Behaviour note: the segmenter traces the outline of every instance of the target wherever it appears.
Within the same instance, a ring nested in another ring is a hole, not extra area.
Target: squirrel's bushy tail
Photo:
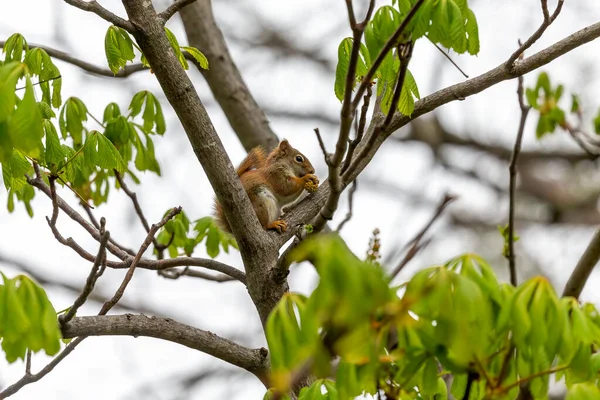
[[[240,176],[252,169],[258,169],[263,167],[265,163],[266,157],[265,150],[261,147],[255,147],[249,152],[247,156],[242,162],[237,169],[238,176]]]

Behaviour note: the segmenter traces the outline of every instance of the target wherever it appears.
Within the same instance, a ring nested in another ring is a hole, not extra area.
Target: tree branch
[[[68,4],[82,10],[87,12],[91,12],[95,14],[114,25],[124,29],[131,33],[135,32],[135,27],[128,21],[114,14],[100,5],[97,1],[93,0],[89,1],[77,0],[63,0]]]
[[[126,315],[95,316],[77,317],[62,327],[62,333],[64,338],[96,336],[141,336],[157,338],[180,344],[213,356],[238,367],[243,368],[257,376],[263,383],[267,384],[267,373],[269,366],[268,352],[265,348],[255,349],[250,349],[205,330],[198,329],[167,318],[148,317],[143,315],[124,314]]]
[[[197,0],[175,0],[169,7],[159,14],[159,18],[163,21],[163,24],[167,22],[173,15],[185,7],[191,4]]]
[[[267,275],[269,266],[275,264],[277,257],[277,233],[269,233],[260,225],[257,216],[216,131],[192,83],[173,52],[171,46],[151,4],[143,0],[129,0],[123,2],[128,16],[137,29],[133,34],[138,44],[149,62],[166,97],[176,113],[188,137],[189,142],[206,174],[227,219],[236,223],[231,225],[232,230],[238,244],[248,277],[248,290],[264,324],[270,312],[287,289],[284,285],[274,286]],[[211,65],[210,71],[222,72],[218,63]],[[238,108],[235,113],[243,113]],[[195,9],[191,6],[185,10]]]
[[[180,207],[176,207],[171,210],[160,222],[151,226],[146,238],[140,247],[138,252],[132,262],[121,284],[112,298],[104,303],[100,312],[99,315],[104,315],[120,300],[123,295],[125,290],[132,278],[135,270],[142,256],[152,242],[157,231],[175,216],[181,212],[182,208]]]
[[[189,43],[203,52],[207,58],[210,66],[209,70],[200,69],[217,101],[221,107],[233,129],[244,147],[247,151],[259,145],[268,150],[275,148],[279,141],[277,137],[270,127],[269,121],[250,92],[232,58],[222,33],[215,21],[211,1],[207,0],[200,0],[182,10],[180,14],[184,25]]]
[[[381,144],[396,130],[404,126],[412,120],[452,101],[461,100],[480,92],[503,81],[516,78],[547,64],[574,49],[594,40],[600,36],[600,21],[580,30],[560,41],[533,55],[515,63],[514,68],[511,72],[505,63],[477,77],[468,80],[462,83],[453,85],[438,91],[416,102],[413,114],[409,117],[396,113],[388,131],[376,138],[374,145],[368,153],[356,159],[344,174],[345,181],[350,181],[355,177],[367,166]],[[328,190],[325,185],[321,185],[320,190],[312,197],[317,199],[322,187],[323,191]],[[373,131],[379,117],[375,117],[369,130]]]
[[[100,265],[104,263],[105,266],[106,256],[106,246],[111,234],[104,230],[104,224],[102,224],[100,231],[101,236],[100,245],[96,259],[88,276],[84,287],[80,295],[76,299],[70,308],[67,313],[59,316],[59,322],[62,324],[68,323],[76,314],[78,309],[83,305],[94,288],[96,281],[100,275],[99,273]],[[106,222],[103,218],[101,222]]]
[[[550,16],[548,11],[547,0],[541,0],[541,4],[544,18],[543,22],[533,35],[514,52],[509,58],[506,63],[507,67],[511,70],[514,66],[514,62],[529,48],[540,38],[548,27],[552,24],[559,14],[563,6],[564,0],[559,0],[555,9],[554,13]]]
[[[53,202],[53,214],[54,214],[56,207],[60,208],[63,212],[87,231],[95,240],[100,241],[100,235],[98,230],[88,222],[64,200],[56,194],[53,197],[52,190],[42,179],[38,172],[35,178],[28,178],[28,183],[37,188],[49,197]],[[107,245],[107,249],[112,253],[123,260],[131,256],[123,249],[110,242]],[[71,240],[82,252],[76,250],[83,258],[91,262],[95,261],[95,257],[88,253],[84,255],[85,251],[75,243]],[[66,240],[69,241],[70,238]]]
[[[39,48],[45,51],[50,56],[54,58],[76,66],[89,73],[96,75],[114,78],[126,78],[138,72],[145,70],[149,71],[149,69],[145,68],[141,63],[129,65],[119,70],[118,74],[113,74],[113,72],[106,68],[102,68],[72,56],[62,51],[42,45],[36,44],[28,43],[30,49]],[[0,41],[0,48],[4,47],[7,41]]]
[[[396,113],[391,124],[390,133],[405,125],[412,119],[416,118],[452,101],[461,100],[485,90],[503,81],[517,78],[541,67],[575,49],[600,37],[600,21],[582,29],[561,40],[529,57],[515,63],[513,71],[509,70],[505,63],[481,75],[463,82],[440,90],[416,102],[414,111],[410,118]]]
[[[335,232],[339,233],[346,223],[352,218],[353,214],[353,203],[354,193],[356,192],[357,188],[357,180],[354,180],[350,189],[348,193],[348,211],[345,217],[339,224],[335,231]]]
[[[23,387],[31,383],[37,382],[49,373],[67,356],[72,352],[79,343],[85,339],[82,337],[74,340],[67,345],[64,350],[51,361],[41,370],[35,374],[26,374],[18,381],[5,389],[4,391],[0,392],[0,399],[5,399],[19,391]]]
[[[444,210],[450,203],[457,198],[449,194],[445,194],[443,199],[437,207],[434,214],[426,225],[422,229],[403,249],[409,249],[399,264],[391,271],[390,276],[393,280],[398,274],[418,252],[422,247],[421,242],[424,236],[431,227],[440,216]]]
[[[517,92],[521,115],[517,136],[515,142],[513,151],[509,166],[509,207],[508,230],[508,249],[507,258],[509,263],[510,281],[513,286],[517,286],[517,274],[515,262],[514,244],[515,204],[516,191],[517,165],[518,159],[521,149],[522,140],[526,121],[530,107],[526,105],[524,101],[523,79],[521,75],[518,79],[518,87]]]
[[[571,296],[578,299],[591,273],[600,259],[600,227],[594,234],[588,246],[579,260],[565,286],[562,296],[564,297]]]
[[[191,269],[188,267],[182,269],[168,270],[159,270],[158,273],[161,276],[168,279],[178,279],[182,276],[186,276],[204,279],[205,280],[212,281],[220,283],[225,282],[234,281],[235,279],[229,276],[223,274],[215,275],[204,273],[204,272]]]

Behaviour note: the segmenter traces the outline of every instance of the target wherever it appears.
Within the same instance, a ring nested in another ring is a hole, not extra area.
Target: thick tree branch
[[[579,260],[566,284],[562,295],[563,297],[570,296],[577,298],[579,297],[591,273],[600,259],[600,229],[597,229],[592,238],[585,251]]]
[[[274,286],[267,275],[269,266],[275,264],[277,257],[276,236],[267,233],[260,224],[248,197],[229,159],[221,141],[192,83],[172,51],[169,41],[152,5],[143,0],[122,1],[133,25],[137,28],[133,35],[152,68],[167,99],[178,116],[191,145],[207,176],[227,219],[236,223],[231,225],[235,237],[248,275],[248,289],[264,324],[269,313],[287,289],[285,285]],[[210,70],[223,73],[218,65],[212,64]],[[186,11],[195,7],[186,7]],[[243,112],[236,108],[237,113]]]
[[[146,68],[141,64],[134,64],[127,66],[119,71],[117,74],[113,74],[113,72],[106,68],[102,68],[72,56],[62,51],[42,45],[36,44],[28,43],[30,49],[39,48],[44,50],[49,55],[54,58],[76,66],[89,73],[101,76],[119,78],[125,78],[136,73],[144,70],[148,71],[150,70]],[[4,41],[0,41],[0,48],[4,47],[6,42]]]
[[[196,47],[206,55],[210,66],[209,70],[200,69],[216,99],[244,147],[247,151],[259,145],[269,150],[277,146],[279,140],[270,127],[268,119],[258,105],[249,90],[232,58],[222,33],[216,24],[210,0],[199,0],[184,9],[180,13],[190,45]]]
[[[133,33],[135,29],[133,25],[128,21],[114,14],[100,5],[97,1],[93,0],[89,1],[77,0],[63,0],[68,4],[82,10],[87,12],[91,12],[97,15],[103,19],[113,24],[126,30],[131,33]]]
[[[143,315],[124,314],[126,315],[95,316],[77,317],[62,327],[62,333],[65,338],[96,336],[141,336],[157,338],[180,344],[213,356],[231,364],[247,370],[257,376],[266,385],[267,373],[269,366],[268,352],[265,348],[255,349],[250,349],[219,336],[211,332],[192,327],[167,318],[148,317]]]

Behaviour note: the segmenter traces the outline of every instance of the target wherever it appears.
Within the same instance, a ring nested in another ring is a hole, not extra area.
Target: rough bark
[[[143,336],[161,339],[180,344],[193,349],[198,350],[246,370],[257,376],[262,382],[266,383],[269,364],[268,352],[265,348],[253,349],[247,348],[213,333],[180,323],[168,318],[150,317],[143,315],[124,314],[126,315],[93,316],[77,317],[62,327],[63,338],[98,336]]]

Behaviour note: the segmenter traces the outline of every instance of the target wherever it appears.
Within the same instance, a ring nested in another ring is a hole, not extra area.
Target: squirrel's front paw
[[[287,229],[287,225],[285,221],[283,220],[277,220],[273,222],[266,228],[268,229],[272,229],[276,230],[280,233],[282,233],[286,231]]]
[[[303,178],[305,182],[304,187],[305,190],[312,193],[316,192],[318,190],[319,180],[317,176],[313,174],[308,174],[303,177]]]

